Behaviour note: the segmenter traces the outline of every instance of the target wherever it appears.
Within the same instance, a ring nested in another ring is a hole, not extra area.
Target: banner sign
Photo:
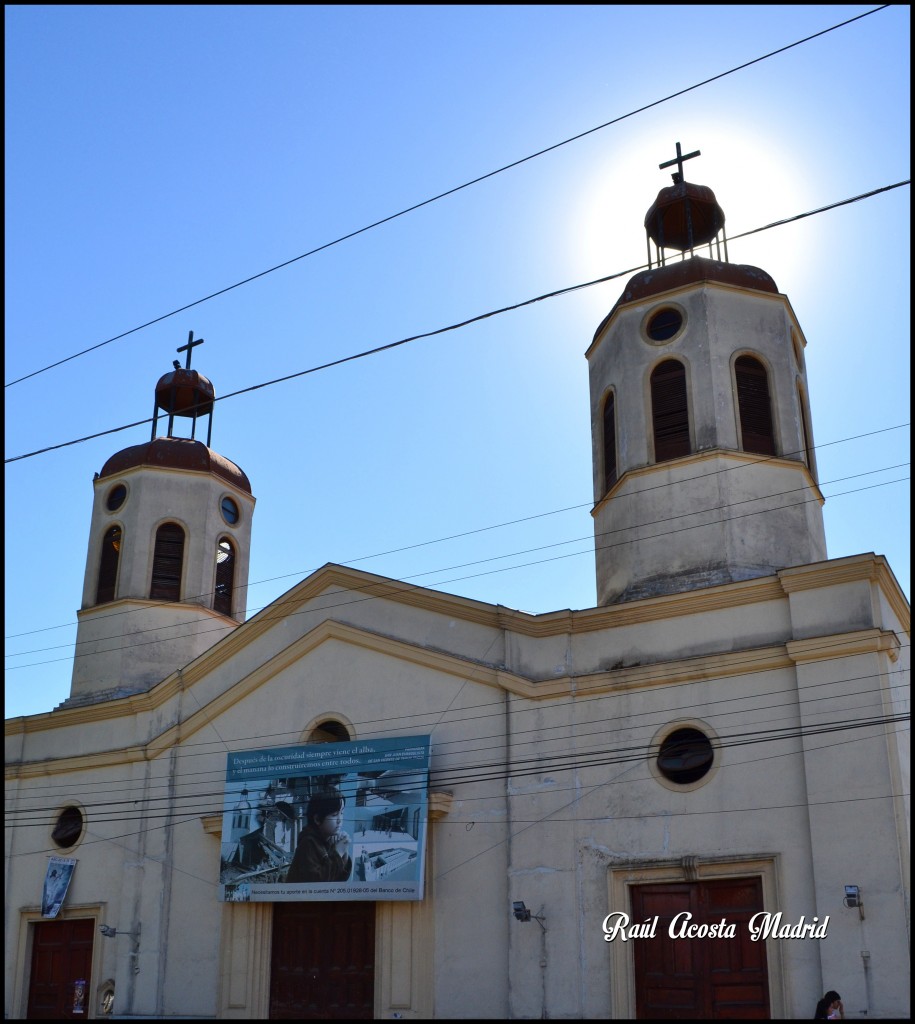
[[[77,863],[76,859],[56,857],[49,857],[43,888],[41,916],[48,918],[55,918],[58,914],[66,897],[73,872]]]
[[[220,900],[232,902],[277,902],[315,900],[422,900],[427,822],[430,739],[429,735],[241,751],[228,754],[223,814],[220,874]]]

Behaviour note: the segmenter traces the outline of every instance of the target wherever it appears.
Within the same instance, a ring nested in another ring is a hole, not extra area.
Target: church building
[[[6,720],[5,1016],[16,1019],[809,1018],[825,990],[839,991],[847,1018],[908,1018],[909,960],[908,602],[882,555],[827,558],[802,329],[786,296],[763,269],[729,262],[724,214],[710,188],[687,182],[678,142],[673,184],[661,190],[645,217],[648,269],[633,275],[586,348],[590,374],[597,607],[532,615],[328,563],[249,619],[245,605],[256,501],[246,472],[211,447],[215,388],[191,363],[202,361],[193,335],[156,387],[151,439],[113,454],[96,475],[70,698],[51,712]]]

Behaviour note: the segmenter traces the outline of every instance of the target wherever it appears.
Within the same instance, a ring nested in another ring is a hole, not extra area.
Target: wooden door
[[[752,915],[763,910],[761,878],[637,886],[632,889],[632,923],[659,917],[654,939],[634,939],[636,1014],[639,1019],[765,1019],[769,1017],[768,980],[765,941],[751,942],[747,923]],[[723,919],[736,926],[735,938],[671,938],[667,932],[672,918],[682,912],[692,913],[691,924],[717,924]]]
[[[32,927],[32,951],[26,1019],[87,1019],[90,1013],[91,969],[94,929],[94,919],[38,921]],[[78,982],[83,982],[82,999],[77,989]]]
[[[270,1019],[374,1019],[374,965],[375,903],[367,901],[278,903],[273,906],[270,1005]]]

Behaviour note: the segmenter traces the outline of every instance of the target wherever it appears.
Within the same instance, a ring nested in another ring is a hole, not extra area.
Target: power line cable
[[[885,9],[892,5],[883,5],[808,36],[664,97],[501,167],[344,235],[299,255],[146,322],[136,327],[9,382],[5,387],[10,387],[128,336],[306,258],[465,189],[622,121],[777,55]]]
[[[431,769],[429,789],[505,781],[506,776],[515,779],[548,773],[588,770],[626,764],[636,764],[647,759],[644,746],[613,751],[602,751],[601,756],[562,764],[538,764],[534,766],[518,767],[511,761],[502,765],[484,766],[484,773],[443,777],[443,769]],[[781,735],[741,734],[713,744],[715,751],[768,743],[794,741],[815,736],[849,732],[882,726],[907,725],[907,715],[883,715],[867,720],[838,720],[813,727],[781,731]],[[167,820],[177,814],[193,814],[198,817],[225,813],[225,791],[218,793],[219,804],[205,804],[194,809],[171,807],[161,812],[157,810],[143,815],[145,821]],[[43,814],[36,818],[12,822],[8,828],[45,827],[54,822],[54,815]],[[93,824],[118,824],[135,820],[136,815],[119,815],[106,818],[98,814],[93,815]],[[767,755],[759,760],[768,760],[776,757],[793,756],[804,751],[791,751],[784,754]],[[734,762],[719,767],[744,767],[757,759]],[[514,792],[512,798],[521,799],[539,794]],[[489,796],[476,799],[504,799],[504,793],[495,797]],[[613,782],[609,780],[599,784],[599,789]],[[553,787],[550,793],[563,792],[561,788]],[[722,809],[714,809],[711,813],[727,813]],[[194,799],[194,795],[189,794],[183,799]],[[634,781],[647,781],[648,776]],[[462,802],[471,798],[461,797]]]
[[[575,543],[588,543],[589,547],[583,550],[533,562],[522,563],[467,576],[437,581],[427,586],[436,587],[461,581],[478,576],[498,573],[531,566],[541,562],[593,553],[592,543],[598,538],[636,530],[642,530],[650,526],[668,523],[711,512],[719,512],[742,505],[763,501],[796,493],[799,488],[793,488],[788,491],[757,497],[750,498],[728,504],[706,508],[646,523],[641,523],[592,536],[580,537],[498,555],[409,575],[400,579],[382,578],[391,582],[408,584],[408,581],[421,577],[466,568]],[[717,526],[740,519],[758,515],[763,515],[820,501],[815,497],[782,505],[766,508],[717,519],[711,522],[692,524],[641,538],[643,540],[652,540],[684,532]],[[219,633],[231,627],[221,624],[209,630],[200,630],[175,636],[154,638],[137,642],[132,639],[130,644],[119,648],[114,647],[104,650],[106,654],[118,651],[162,643],[170,643],[176,640],[193,636],[200,636],[210,632]],[[355,598],[333,605],[308,608],[290,614],[282,612],[281,617],[285,619],[294,616],[312,614],[347,605],[379,599],[377,594],[368,597]],[[164,629],[181,628],[172,624],[164,627],[156,627],[130,634],[120,633],[103,638],[81,642],[94,645],[105,640],[118,640]],[[831,495],[833,498],[875,489],[893,484],[908,481],[908,476]],[[14,666],[6,666],[6,671],[15,671],[72,659],[68,657]],[[603,551],[631,543],[631,540],[622,540],[609,544],[601,543],[599,549]],[[352,590],[366,590],[378,588],[381,580],[375,580],[362,585],[351,587]],[[14,656],[24,656],[30,653],[40,653],[40,650],[52,650],[71,646],[67,644],[51,648],[22,652]],[[84,654],[74,653],[72,660],[95,656],[99,652],[94,650]],[[271,611],[272,603],[259,610],[258,615]],[[881,469],[859,474],[861,476],[885,471]],[[856,477],[847,477],[840,480],[854,479]],[[193,621],[208,621],[206,618]]]
[[[492,317],[517,310],[538,302],[554,298],[610,281],[647,268],[647,264],[640,265],[590,281],[555,290],[520,302],[471,317],[465,320],[430,331],[417,334],[257,384],[212,399],[213,403],[239,396],[394,349],[413,342],[451,332]],[[731,242],[742,237],[787,224],[852,203],[910,184],[909,179],[827,205],[812,211],[791,216],[731,237]],[[4,460],[7,464],[38,456],[56,450],[151,423],[154,417],[148,418],[11,457]],[[188,408],[174,411],[175,416],[192,410]]]
[[[784,496],[790,494],[796,493],[797,488],[793,488],[787,491],[771,493],[761,497],[756,497],[697,510],[658,520],[647,522],[640,522],[637,526],[627,527],[621,527],[615,530],[605,531],[596,536],[605,538],[637,528],[642,529],[649,527],[673,522],[693,516],[705,514],[709,512],[722,511],[736,507],[740,505]],[[408,579],[414,579],[420,576],[457,569],[520,555],[574,543],[591,542],[595,539],[595,534],[589,534],[585,536],[572,538],[517,551],[503,553],[461,564],[429,570],[399,579],[398,582],[404,582]],[[150,627],[140,630],[135,630],[128,633],[120,632],[99,637],[95,637],[90,641],[81,642],[94,644],[111,640],[122,639],[129,635],[132,642],[141,636],[175,628],[175,624],[168,624],[163,626]],[[820,483],[821,488],[830,485],[871,475],[887,472],[911,465],[907,462],[878,468]],[[5,654],[5,658],[13,658],[72,647],[70,643],[65,643],[37,649],[31,649]],[[712,476],[729,472],[736,468],[742,469],[755,467],[755,463],[750,467],[743,465],[714,471],[689,478],[690,482],[703,479]],[[209,591],[195,596],[187,596],[182,600],[181,604],[190,604],[213,597],[214,591]],[[95,621],[104,621],[136,613],[132,610],[112,614],[108,616],[101,616]],[[183,622],[181,626],[192,626],[200,623],[213,621],[208,615],[200,618]],[[318,570],[303,570],[283,575],[305,578]],[[884,486],[898,482],[904,482],[905,478],[900,478],[893,481],[886,481],[872,486],[874,487]],[[32,635],[35,633],[61,627],[47,627],[47,630],[34,630],[14,636]],[[437,541],[431,541],[424,544],[416,544],[400,550],[406,550],[435,543]],[[651,487],[637,492],[640,497],[657,488]],[[161,639],[147,642],[167,642],[177,638],[173,636]],[[706,526],[719,524],[730,520],[724,519],[712,523],[700,524]],[[352,564],[360,558],[346,562],[335,563],[345,566]],[[828,496],[831,498],[845,495],[844,494],[856,492],[842,492]],[[264,610],[270,606],[266,605],[251,611],[256,613]],[[644,539],[656,539],[664,534],[655,534]],[[273,577],[268,580],[259,582],[270,582],[284,577]],[[471,533],[480,531],[470,531],[456,536],[466,536]],[[217,632],[226,627],[220,626],[212,630]],[[593,549],[589,548],[584,552],[577,553],[587,553]],[[620,497],[630,497],[634,494],[628,494]],[[630,543],[627,541],[620,541],[619,544]],[[248,588],[257,584],[248,583]],[[776,507],[773,511],[777,511],[781,507]],[[77,653],[75,657],[84,656]],[[182,633],[182,637],[190,635]],[[602,545],[604,547],[617,545]],[[77,642],[77,649],[81,644]],[[72,622],[66,625],[74,625]]]
[[[451,787],[498,780],[508,774],[514,778],[617,764],[646,758],[646,743],[637,742],[609,750],[606,745],[589,752],[577,750],[558,754],[544,754],[539,752],[534,756],[509,757],[505,760],[467,764],[451,767],[441,766],[431,768],[431,788]],[[904,713],[884,714],[865,719],[858,716],[810,725],[793,725],[762,730],[752,726],[752,731],[718,735],[712,745],[717,750],[782,740],[795,739],[849,729],[908,722],[908,717]],[[215,792],[192,792],[177,796],[170,794],[155,799],[159,801],[219,799],[221,809],[227,794],[224,786]],[[46,808],[21,808],[11,813],[32,815],[38,812],[41,821],[46,822],[49,816]],[[106,801],[104,807],[137,802],[128,800]],[[269,775],[252,776],[251,783],[262,781]],[[87,804],[87,811],[98,811],[99,804]],[[96,812],[93,819],[97,822],[107,820]],[[403,771],[412,777],[416,775],[416,768]],[[151,798],[143,798],[148,807]],[[388,774],[394,777],[398,774],[396,770]],[[844,713],[855,708],[842,708]]]
[[[451,773],[498,769],[513,775],[528,774],[521,766],[534,763],[537,767],[534,774],[546,774],[567,768],[571,759],[585,759],[570,766],[576,768],[599,766],[604,761],[587,759],[634,753],[638,757],[651,756],[651,743],[637,738],[636,730],[627,727],[624,731],[633,745],[608,752],[608,732],[576,733],[574,739],[578,744],[582,736],[603,736],[603,742],[593,750],[579,746],[574,751],[560,754],[549,754],[542,751],[543,742],[535,740],[518,743],[514,736],[497,746],[486,748],[498,752],[509,746],[517,756],[493,764],[467,761],[459,768],[435,767],[431,770],[435,778],[432,788],[452,785],[447,776]],[[224,774],[207,773],[208,777],[190,782],[188,792],[173,792],[170,786],[151,787],[143,785],[144,806],[159,810],[156,805],[190,801],[217,800],[225,807],[225,801],[239,796],[237,791],[227,791]],[[744,737],[753,737],[748,743],[765,742],[777,739],[814,735],[821,726],[836,726],[836,721],[797,726],[795,713],[789,726],[775,727],[772,722],[789,721],[789,717],[743,722],[740,727],[753,731],[717,736],[713,744],[716,750],[740,744]],[[111,794],[118,792],[137,792],[121,790],[92,790],[83,785],[79,792],[88,799],[81,801],[82,809],[93,817],[94,822],[117,819],[98,815],[120,814],[119,807],[135,810],[137,797],[114,799]],[[14,824],[18,821],[47,821],[49,812],[45,795],[29,792],[22,797],[42,801],[38,807],[10,801],[4,809],[6,824]],[[854,705],[846,704],[848,694],[822,696],[814,700],[842,701],[841,713],[859,712],[874,708],[883,710],[880,691],[872,690],[857,692],[855,696],[877,696],[875,701]],[[646,723],[638,728],[651,735],[666,722],[670,721],[669,717],[662,722]],[[518,757],[517,747],[534,746],[538,751],[535,757]],[[899,712],[888,724],[907,722],[907,716]],[[552,737],[545,742],[569,742],[569,737]],[[151,789],[167,789],[162,796],[154,796]],[[747,714],[746,710],[736,710],[725,714]],[[856,715],[852,722],[864,721],[860,715]],[[769,728],[761,730],[759,726],[763,721]],[[588,724],[600,725],[606,718]],[[837,713],[824,708],[822,714]],[[794,731],[800,728],[806,731],[795,735]],[[202,790],[202,785],[218,787]],[[458,756],[462,752],[456,751],[448,756]],[[485,798],[465,797],[470,801]],[[474,775],[472,782],[479,782],[479,778]],[[263,780],[251,779],[252,784]]]
[[[593,500],[499,523],[468,530],[379,552],[347,559],[334,560],[336,564],[348,566],[361,562],[383,557],[524,523],[595,505]],[[756,457],[752,465],[741,464],[712,470],[690,478],[691,482],[755,467],[762,463],[790,458],[805,453],[806,448],[764,457]],[[905,428],[909,423],[903,423],[817,444],[813,448],[818,452],[825,448]],[[246,583],[247,590],[256,586],[290,577],[305,577],[316,571],[320,566],[305,570],[300,570]],[[78,623],[72,621],[7,635],[7,641],[21,637],[58,629],[74,627]],[[96,616],[96,621],[119,618],[135,614],[133,610],[113,612],[105,616]],[[184,603],[199,601],[212,597],[213,590],[185,597]],[[659,484],[643,488],[638,492],[639,496],[664,488],[668,484]],[[617,500],[634,496],[633,494],[618,495]],[[6,656],[15,657],[31,652],[26,651]],[[826,486],[836,481],[828,481],[820,486]],[[201,618],[193,622],[207,621]],[[896,468],[906,464],[883,469]],[[868,471],[875,473],[883,470]]]
[[[537,700],[522,704],[520,697],[507,709],[512,720],[520,720],[521,716],[534,713],[539,717],[536,729],[519,729],[516,725],[512,726],[512,735],[516,737],[532,732],[542,735],[543,731],[569,727],[565,720],[557,726],[547,726],[540,720],[544,715],[556,713],[565,714],[573,708],[580,712],[583,707],[593,705],[598,712],[626,694],[622,691],[606,692],[584,697],[575,692],[559,699],[551,698],[547,705]],[[410,729],[413,735],[418,729],[424,734],[439,727],[448,707],[406,717],[413,719],[434,717],[437,723],[433,726],[428,722],[407,724],[403,714],[386,719],[375,719],[356,724],[361,731],[367,729],[377,736],[396,734],[403,735],[404,729]],[[754,701],[764,698],[792,692],[791,687],[700,701],[688,707],[719,715],[721,706],[737,702]],[[446,724],[451,727],[466,723],[477,723],[503,718],[506,708],[503,698],[495,701],[469,706],[460,711],[483,711],[480,715],[473,714],[462,717],[449,717]],[[761,671],[766,672],[770,670],[768,650],[757,651],[751,648],[742,659],[731,666],[734,671],[720,678],[735,679]],[[280,742],[278,736],[290,736],[283,745],[298,745],[302,743],[300,729],[290,733],[232,738],[237,750],[262,749],[266,740],[271,740],[274,747]],[[216,754],[222,754],[222,749],[212,749],[217,741],[183,742],[181,752],[185,763],[192,757],[212,758]],[[821,655],[834,649],[836,653],[831,657],[819,659],[823,662],[829,661],[837,664],[850,655],[855,656],[856,651],[844,652],[840,648],[857,645],[855,639],[844,639],[821,643],[816,650]],[[657,676],[641,680],[651,687],[650,694],[655,698],[682,686],[682,680],[657,686],[656,681],[669,677],[669,667],[665,662],[657,666]],[[899,669],[889,672],[827,680],[813,686],[810,690],[879,679],[895,675],[902,677],[904,670]],[[463,740],[445,741],[435,741],[435,749],[441,754],[446,748],[459,747],[457,751],[449,751],[449,756],[461,752],[459,745]],[[65,787],[58,779],[46,786],[30,785],[30,792],[34,793],[46,788],[57,794]],[[213,777],[213,771],[208,769],[201,772],[182,770],[181,777],[188,779],[200,776]],[[652,710],[627,714],[627,721],[657,714]],[[703,655],[694,655],[680,660],[684,666],[702,659]],[[168,776],[155,776],[154,779],[167,779],[170,785],[175,776],[173,769],[169,768]],[[591,722],[615,722],[613,714],[607,719],[595,718],[592,710]],[[761,708],[747,709],[755,712],[795,703],[791,701],[786,705],[765,705]],[[477,736],[472,738],[472,743],[487,738],[499,738],[500,732],[489,737]],[[827,699],[830,695],[820,698],[811,698],[798,704]],[[106,785],[134,780],[105,780]],[[603,735],[612,735],[616,730],[611,725]],[[580,681],[594,673],[586,673],[575,678]],[[394,723],[392,728],[382,729],[386,722]],[[225,748],[225,741],[220,737],[219,748]],[[472,673],[465,680],[461,688],[472,679]],[[870,692],[855,690],[854,695]],[[850,694],[839,695],[842,700]],[[217,774],[222,779],[222,769]],[[73,785],[82,788],[82,783]],[[712,713],[713,708],[720,709]]]
[[[511,745],[518,745],[518,737],[534,732],[541,739],[546,731],[571,729],[569,721],[565,720],[553,727],[539,720],[551,713],[566,713],[573,708],[579,711],[584,707],[608,705],[627,696],[626,691],[612,691],[584,697],[576,693],[560,698],[551,698],[547,704],[533,699],[528,704],[509,707],[508,711],[514,720],[523,715],[537,714],[539,724],[529,729],[520,729],[514,724],[511,729]],[[678,713],[690,710],[721,716],[738,713],[748,714],[814,703],[827,700],[844,700],[881,691],[870,689],[793,700],[780,704],[766,704],[756,708],[738,708],[733,711],[721,711],[721,705],[754,701],[784,694],[797,694],[797,689],[790,687],[702,700],[690,705],[677,705]],[[427,731],[436,728],[428,723],[407,725],[404,718],[433,717],[439,724],[448,711],[447,707],[409,716],[398,715],[387,719],[373,719],[353,724],[362,730],[370,728],[376,738],[395,733],[402,735],[404,729]],[[498,749],[505,744],[501,732],[486,736],[477,736],[449,741],[435,741],[434,746],[436,753],[451,757],[467,753],[477,753],[487,749]],[[234,752],[262,749],[264,741],[271,740],[273,744],[301,746],[300,729],[292,733],[268,734],[233,738]],[[746,675],[771,671],[769,651],[751,649],[746,652],[747,657],[733,664],[734,670],[720,679],[738,679]],[[448,718],[445,724],[455,726],[465,723],[477,723],[502,719],[506,710],[502,699],[461,708],[461,712],[483,710],[483,714]],[[596,718],[592,710],[588,724],[612,723],[599,733],[604,740],[618,732],[632,732],[631,720],[659,715],[664,712],[653,708],[640,712],[629,712],[625,715],[627,724],[624,728],[612,727],[619,717],[612,711],[607,718]],[[185,762],[192,757],[212,758],[225,748],[225,741],[220,737],[218,743],[212,740],[182,743],[181,754]],[[821,657],[819,661],[836,663],[858,655],[858,651],[844,652],[837,649],[857,646],[857,638],[843,638],[822,643],[807,653],[822,653],[832,650],[838,651],[830,658]],[[805,692],[827,687],[841,686],[884,678],[889,675],[902,677],[906,670],[896,669],[886,673],[869,673],[862,676],[829,679],[806,688]],[[177,776],[170,767],[168,776],[156,776],[146,779],[142,785],[148,788],[149,782],[160,779],[170,786],[177,778],[196,779],[200,782],[213,778],[224,779],[223,772],[207,769],[199,772],[183,770]],[[683,680],[658,686],[652,685],[656,680],[669,677],[668,663],[657,664],[657,676],[641,682],[651,687],[650,696],[656,698],[683,686]],[[36,794],[47,788],[58,795],[65,785],[56,780],[46,785],[29,785],[30,793]],[[495,747],[467,750],[461,745],[488,739],[501,739]],[[667,720],[666,716],[656,722],[634,726],[654,731]],[[706,654],[679,659],[679,664],[686,666],[702,659]],[[105,786],[134,780],[114,779],[99,784]],[[547,742],[566,741],[568,737],[547,737]],[[81,781],[72,785],[84,791],[87,784]],[[387,722],[395,723],[392,729],[379,728]],[[581,681],[593,673],[585,673],[574,678]],[[290,740],[280,741],[281,736],[290,736]],[[193,750],[197,747],[209,747],[205,750]],[[409,735],[403,741],[411,743]],[[518,696],[517,701],[526,700]]]
[[[516,822],[524,823],[526,828],[511,833],[507,840],[499,842],[449,869],[434,876],[437,879],[502,846],[504,842],[514,838],[521,832],[526,831],[538,824],[544,824],[548,822],[574,822],[620,820],[626,820],[638,818],[670,817],[672,812],[664,811],[655,813],[643,812],[637,815],[605,815],[589,818],[579,817],[564,819],[556,819],[556,814],[589,797],[596,792],[611,785],[619,784],[623,781],[619,777],[590,787],[583,793],[576,787],[576,796],[560,808],[555,809],[536,819],[518,819],[515,815],[508,823],[510,828]],[[754,812],[761,813],[768,810],[787,810],[840,804],[859,803],[876,799],[893,799],[910,794],[896,794],[890,793],[867,797],[843,798],[837,800],[808,802],[804,804],[776,805],[752,808]],[[123,849],[128,849],[117,840],[144,836],[151,832],[177,827],[178,825],[199,821],[199,815],[192,815],[179,821],[174,821],[115,837],[106,837],[98,836],[94,839],[86,841],[80,845],[94,845],[99,842],[113,843]],[[673,816],[680,817],[697,814],[745,812],[751,808],[724,808],[708,811],[673,812]],[[44,850],[20,852],[10,852],[9,857],[33,856],[47,853],[52,854],[59,852],[55,847]],[[193,877],[214,889],[220,884],[209,878],[194,875],[172,864],[180,873]],[[754,761],[769,761],[779,757],[796,756],[797,751],[785,754],[769,755]],[[850,741],[843,738],[838,744],[825,744],[817,750],[828,749],[832,746],[843,746]],[[163,864],[160,858],[144,855],[143,860]],[[427,819],[424,824],[428,827],[437,823]],[[132,855],[135,851],[129,850]]]

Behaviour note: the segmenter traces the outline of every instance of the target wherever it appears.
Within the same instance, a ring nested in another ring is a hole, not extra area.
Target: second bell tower
[[[144,691],[196,658],[244,620],[254,500],[247,475],[236,465],[209,447],[215,391],[211,382],[191,366],[192,350],[203,341],[190,335],[187,345],[177,351],[187,353],[185,367],[178,363],[156,383],[152,435],[149,441],[117,452],[108,459],[94,480],[94,499],[69,705]],[[201,418],[208,417],[207,445],[194,438]],[[175,436],[176,422],[189,422],[191,437]],[[163,414],[167,417],[167,435],[155,436]]]
[[[803,334],[788,300],[764,270],[728,262],[724,214],[710,189],[683,180],[683,158],[678,142],[674,184],[662,190],[645,217],[650,269],[635,275],[597,331],[588,352],[591,401],[596,563],[599,604],[610,604],[769,575],[782,568],[826,559],[826,547],[808,401]],[[666,249],[678,251],[679,259],[668,261]],[[709,257],[696,253],[707,244]]]

